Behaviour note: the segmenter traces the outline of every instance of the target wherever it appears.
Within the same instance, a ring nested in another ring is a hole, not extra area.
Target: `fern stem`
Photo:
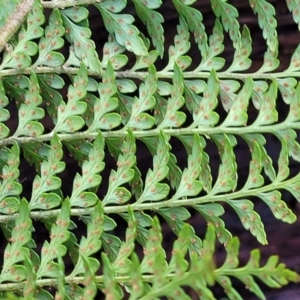
[[[155,211],[163,208],[170,207],[191,206],[198,204],[218,202],[225,202],[228,200],[238,199],[258,195],[259,193],[263,193],[277,189],[284,189],[288,186],[292,185],[300,180],[300,173],[294,177],[278,183],[276,180],[268,185],[265,185],[259,188],[255,188],[248,190],[242,189],[238,191],[226,194],[212,195],[208,194],[204,196],[186,199],[173,199],[173,198],[163,201],[158,202],[134,203],[129,205],[121,205],[104,207],[103,209],[105,214],[109,214],[116,213],[116,214],[123,213],[128,211],[128,206],[134,211],[141,211],[150,210]],[[52,209],[54,210],[40,211],[34,211],[30,212],[31,219],[40,220],[56,217],[61,211],[61,209]],[[89,208],[77,208],[71,209],[71,215],[79,217],[92,214],[95,208],[91,207]],[[7,223],[18,218],[19,213],[8,215],[0,215],[0,223]]]
[[[6,283],[0,284],[0,291],[13,291],[23,289],[26,282],[21,282],[19,283]],[[187,277],[194,276],[196,275],[192,273],[186,272],[183,276],[179,278],[173,273],[169,273],[164,276],[166,280],[174,279],[170,283],[174,283],[175,286],[178,286],[178,282],[186,281]],[[35,281],[36,286],[41,287],[46,286],[56,287],[59,283],[57,279],[39,279]],[[65,280],[65,284],[84,284],[85,280],[84,276],[68,277],[67,275],[64,280]],[[121,275],[115,277],[115,279],[119,284],[126,283],[130,282],[130,276],[119,276]],[[142,282],[153,282],[156,275],[142,275]],[[104,275],[100,275],[95,277],[95,282],[100,283],[104,282]],[[152,299],[145,296],[140,299]],[[160,289],[156,290],[160,292]],[[151,294],[152,295],[153,291]]]
[[[32,0],[25,0],[18,4],[18,5],[15,10],[14,14],[12,16],[8,16],[5,26],[1,28],[0,43],[0,53],[6,45],[6,43],[15,33],[18,29],[19,27],[25,19],[27,15],[30,11],[31,10],[34,3],[34,1]],[[0,76],[1,78],[1,73]]]
[[[30,67],[22,69],[9,69],[0,71],[0,77],[10,76],[14,75],[25,74],[30,75],[33,71],[37,74],[54,74],[52,73],[73,75],[78,73],[79,68],[75,67],[71,67],[63,65],[63,66],[53,68],[49,67]],[[248,78],[256,79],[271,80],[278,78],[284,78],[291,77],[300,78],[300,72],[285,72],[263,73],[255,72],[257,73],[233,73],[224,71],[226,72],[220,72],[217,74],[219,79],[235,79],[244,80]],[[116,78],[127,78],[138,79],[142,80],[148,75],[148,71],[142,71],[138,72],[136,71],[127,70],[123,71],[117,71],[114,73]],[[186,79],[207,79],[211,73],[207,71],[201,72],[188,71],[183,73],[183,77]],[[174,72],[167,71],[157,71],[156,77],[160,79],[170,79],[174,77]],[[105,72],[105,68],[101,73],[88,70],[88,75],[101,78],[103,73]]]
[[[98,3],[101,1],[99,0],[65,0],[63,1],[59,0],[52,0],[51,2],[47,1],[41,1],[42,6],[45,8],[50,8],[52,9],[59,8],[63,9],[64,8],[77,6],[82,5],[87,5],[91,4]]]
[[[221,126],[213,127],[202,127],[194,128],[190,127],[177,129],[163,129],[164,134],[169,135],[174,137],[184,135],[188,135],[199,134],[207,137],[208,139],[211,135],[222,134],[243,135],[253,133],[270,133],[275,134],[279,131],[286,129],[286,128],[298,130],[300,129],[300,122],[284,122],[286,121],[280,123],[266,126],[259,126],[251,125],[243,127],[241,132],[241,127],[225,127]],[[50,141],[54,135],[54,131],[37,137],[17,137],[13,136],[0,140],[0,146],[9,145],[16,143],[18,144],[35,143]],[[57,135],[61,141],[67,141],[85,139],[95,139],[99,133],[86,131],[82,132],[61,134],[58,133]],[[136,138],[140,138],[152,136],[158,136],[162,130],[156,128],[151,130],[140,130],[132,131]],[[101,133],[104,138],[114,138],[116,137],[123,138],[127,136],[128,132],[127,130],[122,129],[117,131],[106,131]]]

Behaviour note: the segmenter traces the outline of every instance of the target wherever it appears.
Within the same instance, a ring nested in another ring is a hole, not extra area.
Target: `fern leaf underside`
[[[270,0],[249,0],[249,10],[257,20],[265,45],[264,61],[255,72],[252,67],[252,33],[246,24],[240,24],[238,6],[222,0],[210,0],[210,13],[214,18],[214,27],[208,30],[205,15],[196,1],[148,1],[134,0],[128,4],[125,0],[85,1],[33,1],[10,2],[10,12],[22,10],[21,17],[13,19],[13,28],[5,21],[7,16],[0,14],[0,28],[9,32],[0,35],[1,62],[0,67],[0,223],[5,239],[3,265],[0,271],[0,294],[15,299],[94,299],[102,293],[108,299],[122,299],[129,294],[129,299],[191,299],[189,293],[192,289],[201,299],[215,299],[213,285],[220,285],[229,299],[242,299],[231,278],[237,278],[260,299],[266,299],[258,281],[272,288],[278,288],[291,282],[299,282],[299,276],[272,256],[261,267],[259,250],[253,250],[247,263],[242,267],[238,260],[240,242],[226,226],[222,216],[228,207],[232,208],[243,226],[262,244],[268,244],[262,215],[254,209],[254,204],[264,202],[275,218],[288,223],[296,222],[296,216],[284,200],[283,191],[287,191],[300,202],[300,173],[291,172],[291,164],[300,163],[300,146],[296,138],[300,127],[300,45],[296,48],[285,71],[278,71],[280,64],[276,11]],[[173,44],[166,48],[164,5],[168,5],[179,17]],[[104,45],[97,41],[98,33],[91,30],[89,14],[96,14],[103,24],[106,37]],[[248,158],[246,181],[241,179],[237,150],[243,146]],[[207,224],[206,236],[201,239],[190,221],[193,216],[202,218]],[[166,254],[163,223],[175,234],[170,257]],[[298,0],[287,0],[286,5],[296,24],[300,25]],[[21,180],[22,160],[26,160],[35,170],[26,183]],[[223,262],[215,262],[216,238],[224,247],[227,256]],[[184,163],[178,161],[174,141],[180,141],[186,158]],[[228,62],[223,57],[226,40],[233,46],[232,61]],[[49,235],[37,244],[35,232],[42,224]],[[152,158],[141,164],[138,151],[148,151]],[[212,148],[217,153],[218,171],[212,170]],[[275,140],[279,150],[277,157],[269,148],[270,139]],[[198,52],[198,57],[190,57],[193,46]],[[11,126],[11,120],[15,120],[16,126]],[[26,193],[30,184],[31,194]]]

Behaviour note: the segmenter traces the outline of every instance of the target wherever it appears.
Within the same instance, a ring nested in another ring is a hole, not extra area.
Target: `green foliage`
[[[300,67],[300,46],[294,51],[287,71],[275,72],[279,65],[276,14],[274,6],[266,0],[250,0],[249,5],[256,17],[266,44],[263,64],[258,71],[251,73],[252,37],[247,25],[240,26],[238,8],[224,0],[211,0],[211,12],[215,17],[213,30],[206,30],[203,15],[193,5],[195,1],[168,0],[179,16],[173,45],[165,50],[163,3],[159,0],[148,1],[134,0],[129,4],[124,0],[87,1],[79,0],[57,1],[2,1],[8,12],[0,11],[0,171],[0,225],[5,236],[3,264],[0,270],[0,297],[10,299],[95,299],[102,293],[108,299],[122,299],[129,294],[129,299],[191,299],[188,292],[192,290],[202,299],[214,299],[213,286],[219,284],[229,299],[242,299],[231,278],[237,278],[260,299],[266,299],[258,281],[274,289],[299,280],[298,274],[279,263],[277,256],[272,256],[261,267],[259,250],[252,250],[247,265],[241,266],[238,259],[240,242],[227,228],[222,216],[229,205],[245,227],[262,245],[267,244],[267,233],[264,228],[263,219],[255,209],[253,198],[263,201],[270,209],[275,218],[287,223],[296,222],[296,216],[282,197],[281,191],[286,190],[300,201],[300,174],[290,175],[290,160],[300,163],[300,146],[297,140],[297,132],[300,128],[300,86],[298,82]],[[244,184],[240,182],[235,149],[243,139],[249,150],[250,156],[248,176]],[[92,6],[104,25],[107,40],[101,49],[96,41],[97,32],[91,32],[89,13]],[[20,163],[23,158],[34,167],[31,196],[25,199],[25,185],[20,177]],[[176,154],[172,149],[174,138],[181,142],[186,152],[186,166],[183,170],[178,166]],[[190,223],[191,213],[207,222],[206,237],[199,237]],[[137,159],[138,147],[149,150],[152,160],[146,174]],[[213,143],[218,150],[219,162],[217,177],[211,170],[208,143]],[[175,234],[171,256],[165,249],[162,222]],[[280,151],[277,161],[268,151],[266,134],[278,140]],[[232,60],[228,66],[222,54],[226,35],[234,48]],[[299,27],[299,0],[290,0],[285,3]],[[215,261],[216,238],[224,247],[227,259],[219,265]],[[42,225],[47,232],[41,245],[36,245],[34,232]],[[200,63],[190,57],[189,52],[194,41],[199,51]],[[281,100],[290,110],[284,118],[278,110]],[[14,117],[14,104],[18,114],[15,128],[10,122]],[[113,157],[117,165],[110,169],[109,156]],[[124,233],[117,225],[127,223]],[[79,166],[70,170],[70,160]],[[138,29],[139,21],[146,25]],[[159,58],[165,58],[163,68]]]

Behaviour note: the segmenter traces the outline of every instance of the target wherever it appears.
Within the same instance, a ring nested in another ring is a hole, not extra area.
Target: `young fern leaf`
[[[192,227],[191,227],[186,224],[179,233],[178,238],[174,243],[173,246],[172,253],[173,251],[173,256],[172,256],[169,264],[167,270],[167,274],[171,274],[174,273],[179,277],[183,275],[187,270],[188,268],[188,264],[186,260],[185,259],[186,255],[187,255],[190,242],[190,238],[189,237],[193,234]]]
[[[261,154],[261,161],[263,166],[264,172],[269,178],[271,181],[275,181],[276,175],[273,165],[272,160],[268,154],[264,146],[266,144],[266,140],[262,134],[243,134],[241,135],[247,143],[251,153],[252,153],[252,156],[257,154],[259,157]],[[260,178],[256,178],[255,181],[260,182],[261,180]],[[259,148],[259,155],[258,153],[258,149],[257,151],[253,148]],[[252,160],[256,163],[257,163],[256,158]],[[250,162],[250,164],[250,169],[252,166]],[[259,163],[257,167],[259,168]]]
[[[264,73],[270,72],[276,70],[279,66],[279,61],[277,58],[278,54],[278,50],[276,49],[273,51],[268,48],[264,55],[264,61],[262,67],[257,72]]]
[[[20,107],[21,103],[25,102],[24,101],[24,96],[28,90],[30,85],[30,81],[28,77],[24,75],[19,75],[21,76],[10,76],[3,79],[3,83],[5,91],[9,99],[13,98],[17,101],[16,102],[17,107]]]
[[[218,238],[219,242],[227,246],[232,237],[231,233],[225,228],[225,224],[224,222],[219,216],[223,215],[225,211],[222,205],[215,203],[207,203],[209,204],[199,205],[194,205],[193,208],[195,208],[203,217],[206,221],[208,225],[213,227]]]
[[[270,83],[269,89],[265,92],[264,97],[264,101],[261,102],[259,111],[258,115],[256,119],[253,123],[252,125],[256,125],[257,126],[273,124],[273,123],[277,122],[278,118],[278,113],[276,110],[276,101],[275,101],[277,97],[278,87],[276,81],[272,81],[271,85]]]
[[[71,141],[65,142],[64,144],[70,153],[69,155],[72,157],[74,157],[80,166],[82,166],[83,162],[87,160],[88,160],[89,153],[93,146],[92,147],[92,143],[86,140],[83,140],[79,141],[75,141],[77,142]]]
[[[20,213],[18,219],[16,219],[15,226],[11,232],[10,243],[5,247],[4,254],[6,258],[3,265],[0,275],[0,283],[8,281],[17,282],[22,282],[26,277],[26,269],[23,264],[25,259],[28,259],[30,254],[29,253],[28,244],[31,240],[32,222],[29,216],[29,209],[28,204],[25,200],[21,200],[19,209]]]
[[[131,15],[125,14],[116,14],[126,7],[126,2],[123,0],[117,2],[115,1],[107,1],[99,3],[94,4],[99,10],[103,19],[104,24],[106,28],[109,33],[115,36],[116,40],[120,45],[125,47],[129,51],[130,51],[137,55],[147,55],[147,49],[144,44],[142,40],[139,36],[139,32],[137,28],[132,24],[134,19]]]
[[[159,53],[157,50],[150,50],[149,52],[150,42],[149,40],[145,38],[144,41],[144,43],[148,51],[146,55],[136,57],[136,61],[134,65],[131,69],[133,71],[135,71],[143,69],[148,69],[152,64],[153,66],[158,57]]]
[[[178,186],[177,186],[175,195],[172,197],[171,201],[176,199],[181,199],[185,197],[194,196],[199,194],[202,189],[202,183],[198,180],[201,170],[202,156],[202,152],[200,138],[198,135],[195,135],[193,140],[192,153],[188,157],[188,166],[184,170],[182,174],[181,180]]]
[[[264,226],[258,213],[254,211],[253,207],[254,207],[253,203],[249,200],[242,199],[240,200],[228,200],[226,201],[235,211],[239,217],[245,229],[250,230],[250,231],[254,237],[255,236],[260,243],[263,244],[267,244],[266,234],[264,228]]]
[[[99,84],[98,90],[100,98],[95,97],[91,94],[88,95],[88,99],[90,108],[90,112],[87,113],[88,124],[89,128],[88,131],[93,132],[97,130],[109,130],[115,128],[121,124],[121,119],[120,115],[113,111],[118,107],[118,98],[114,97],[117,91],[117,88],[115,84],[114,72],[112,64],[108,63],[105,74],[104,73],[102,83]]]
[[[170,183],[171,188],[175,189],[180,183],[182,175],[182,171],[180,169],[177,164],[177,160],[175,155],[174,154],[170,152],[168,165],[169,169],[168,179]]]
[[[143,192],[139,198],[134,204],[138,204],[147,201],[159,201],[165,198],[169,193],[170,189],[168,185],[164,183],[160,183],[168,174],[169,170],[167,166],[169,158],[169,145],[163,133],[161,133],[158,139],[157,154],[153,158],[153,170],[148,170],[145,181],[145,184]]]
[[[118,89],[119,92],[122,93],[126,94],[135,92],[137,89],[137,87],[133,80],[127,79],[117,79],[116,81],[116,85]]]
[[[236,189],[237,183],[237,168],[235,156],[233,148],[237,143],[235,137],[231,135],[230,136],[224,135],[213,135],[212,138],[218,148],[218,149],[222,163],[219,168],[218,178],[212,189],[209,193],[209,195],[213,195],[217,193],[223,193],[233,191]]]
[[[42,125],[38,120],[44,118],[44,111],[41,107],[37,107],[42,104],[42,99],[40,95],[40,89],[37,76],[33,73],[30,77],[30,86],[28,90],[25,95],[25,101],[20,105],[19,112],[19,123],[17,128],[13,136],[38,136],[43,133],[44,129]]]
[[[56,174],[61,173],[65,168],[65,163],[61,161],[63,155],[62,146],[57,136],[55,136],[51,141],[51,147],[48,154],[48,161],[42,161],[41,167],[40,176],[37,174],[33,182],[33,188],[31,198],[29,205],[31,210],[38,209],[48,209],[59,206],[61,202],[61,198],[58,193],[60,189],[61,185],[61,179],[56,176]]]
[[[298,46],[293,53],[291,57],[290,64],[288,68],[287,67],[287,71],[295,72],[299,70],[299,66],[300,66],[299,62],[300,54],[300,45],[298,45]]]
[[[7,156],[6,160],[7,164],[5,164],[2,168],[1,176],[2,180],[0,187],[0,212],[3,214],[10,214],[14,213],[18,211],[20,202],[19,197],[22,191],[22,185],[18,181],[19,173],[20,155],[20,151],[19,146],[16,144],[11,147],[11,149],[7,149]]]
[[[164,20],[160,13],[153,10],[159,8],[162,2],[159,0],[151,1],[133,0],[137,14],[139,17],[147,27],[148,32],[152,39],[152,42],[161,58],[163,56],[164,48],[164,41],[163,28],[161,24]]]
[[[63,47],[64,41],[62,37],[65,33],[65,30],[62,24],[62,20],[60,12],[58,9],[52,11],[49,20],[49,25],[45,29],[45,37],[40,38],[39,47],[39,56],[35,62],[34,66],[42,65],[43,66],[54,67],[61,66],[64,62],[64,57],[60,52],[54,51]]]
[[[104,157],[104,152],[103,150],[104,146],[104,142],[102,137],[100,133],[93,143],[93,148],[90,150],[88,160],[84,161],[82,165],[82,176],[77,173],[74,179],[72,193],[69,200],[71,207],[88,207],[92,206],[96,204],[98,200],[96,194],[88,190],[94,187],[98,187],[101,182],[101,176],[97,174],[99,174],[103,169],[105,165],[103,161]]]
[[[199,179],[202,185],[203,189],[204,190],[208,193],[211,191],[212,187],[212,177],[209,162],[209,157],[207,153],[203,151],[202,152],[202,162],[200,170]],[[188,154],[192,153],[192,147],[194,144],[194,136],[190,135],[182,135],[177,138],[181,141],[185,148],[187,153]],[[202,149],[204,149],[206,145],[205,139],[201,136],[199,136],[200,147],[201,145]]]
[[[200,102],[194,105],[193,114],[193,118],[194,122],[190,126],[191,128],[201,126],[214,126],[219,120],[219,116],[214,110],[218,103],[217,96],[219,92],[219,81],[215,72],[216,71],[211,71],[206,85],[203,92],[203,97],[195,101]]]
[[[295,131],[291,129],[284,129],[277,132],[276,135],[279,139],[281,142],[285,139],[287,142],[288,153],[294,160],[299,161],[300,161],[300,146],[298,142],[296,141],[297,135]]]
[[[132,167],[136,164],[136,158],[135,153],[136,149],[134,136],[129,132],[127,137],[124,140],[120,148],[121,152],[117,158],[117,164],[118,168],[117,171],[111,170],[109,178],[109,185],[107,193],[102,201],[103,206],[113,203],[122,204],[127,202],[131,197],[131,193],[124,187],[122,185],[129,182],[133,179],[135,171]]]
[[[23,153],[24,157],[29,164],[35,166],[36,170],[38,170],[43,161],[46,159],[49,152],[50,147],[48,144],[44,143],[39,144],[33,143],[26,143],[28,144],[22,146]]]
[[[144,83],[141,83],[139,91],[139,98],[135,97],[132,106],[131,116],[126,125],[126,127],[131,128],[142,130],[146,130],[147,129],[152,128],[155,123],[155,118],[144,112],[153,108],[155,104],[155,99],[153,96],[157,89],[157,79],[155,75],[155,69],[153,66],[149,68],[149,73],[145,79]]]
[[[180,295],[182,299],[187,299],[188,295],[180,287],[184,285],[192,286],[201,285],[202,287],[201,293],[213,294],[205,286],[205,279],[209,277],[208,273],[212,270],[212,265],[208,265],[212,262],[207,259],[212,253],[208,251],[204,254],[200,260],[196,254],[191,254],[192,262],[189,264],[185,259],[185,257],[190,238],[190,227],[188,226],[184,227],[179,237],[176,241],[173,248],[173,257],[169,265],[166,263],[164,256],[164,252],[160,245],[161,239],[157,236],[157,232],[159,232],[159,224],[156,218],[154,219],[149,239],[145,251],[145,255],[143,260],[139,269],[143,270],[144,263],[150,263],[150,267],[145,267],[145,272],[149,272],[154,275],[151,279],[151,286],[147,286],[146,291],[144,286],[144,295],[141,289],[138,293],[143,296],[138,299],[160,299],[156,297],[176,295]],[[142,279],[144,275],[133,273],[137,279]],[[137,268],[137,262],[134,258],[134,263]],[[193,276],[194,280],[190,280]]]
[[[168,101],[167,108],[164,118],[160,124],[158,126],[159,129],[162,129],[170,127],[179,127],[184,123],[186,119],[186,114],[185,116],[184,112],[178,111],[183,105],[184,103],[184,99],[182,95],[184,90],[183,83],[183,75],[178,65],[176,63],[174,70],[174,75],[172,79],[173,83],[172,87],[171,88],[171,97]]]
[[[163,249],[161,245],[162,237],[159,223],[157,218],[153,218],[152,227],[149,232],[148,240],[145,247],[143,260],[140,265],[141,274],[146,273],[154,274],[158,275],[154,278],[154,285],[159,283],[157,282],[163,283],[162,276],[166,269],[165,254]]]
[[[158,213],[164,218],[170,227],[173,232],[177,235],[179,234],[183,227],[185,223],[182,221],[185,221],[191,217],[190,212],[189,214],[188,210],[183,207],[171,207],[169,208],[165,208],[161,209]]]
[[[295,88],[297,84],[297,80],[294,79],[296,78],[285,78],[283,79],[277,79],[278,87],[281,94],[285,103],[290,104],[291,99],[293,99],[293,97],[296,91]]]
[[[237,92],[240,88],[240,84],[238,81],[234,80],[220,80],[220,96],[223,107],[226,112],[228,112],[237,97],[236,91]]]
[[[78,246],[78,250],[75,246],[76,256],[76,262],[72,271],[68,278],[74,278],[78,275],[83,275],[86,270],[85,268],[86,264],[90,265],[89,270],[94,274],[99,268],[99,263],[97,260],[90,256],[97,252],[101,247],[101,243],[100,238],[103,232],[104,214],[100,202],[95,206],[95,209],[87,223],[87,237],[83,236],[80,241],[80,243]],[[74,251],[74,245],[69,247],[72,247]]]
[[[144,213],[139,211],[135,211],[134,214],[134,220],[136,220],[136,239],[139,244],[144,247],[145,247],[146,244],[148,239],[149,233],[148,227],[151,227],[152,222],[152,218],[148,215]],[[123,218],[129,223],[129,219],[130,217],[128,213],[125,213],[121,214],[122,217]]]
[[[219,269],[215,271],[216,280],[224,289],[227,295],[233,299],[242,299],[238,292],[232,287],[232,284],[228,276],[233,276],[242,281],[250,291],[256,294],[259,299],[265,299],[264,295],[257,283],[255,282],[254,277],[257,277],[268,286],[278,288],[287,283],[287,279],[295,282],[299,280],[298,276],[296,273],[285,268],[284,264],[277,264],[278,260],[277,256],[271,256],[262,268],[259,263],[260,255],[259,249],[252,251],[248,263],[242,267],[238,267],[239,262],[238,259],[238,253],[240,244],[238,238],[233,238],[227,248],[227,256],[225,262]]]
[[[84,113],[86,109],[87,105],[83,100],[86,94],[86,87],[88,82],[87,75],[87,71],[86,67],[82,64],[76,76],[74,76],[74,81],[73,85],[70,85],[68,91],[68,102],[61,101],[57,109],[57,122],[52,132],[75,132],[83,127],[85,123],[83,119],[80,115]]]
[[[281,149],[278,160],[278,170],[276,180],[280,182],[281,181],[285,180],[289,175],[290,174],[289,167],[289,155],[287,142],[285,139],[281,139]]]
[[[258,22],[259,26],[263,29],[263,36],[267,43],[267,45],[271,52],[275,52],[278,47],[277,30],[276,32],[277,22],[275,18],[274,19],[275,11],[275,10],[273,6],[268,2],[264,0],[249,0],[250,5],[253,10],[258,16]]]
[[[246,25],[245,27],[244,25],[242,32],[242,34],[238,43],[236,47],[236,49],[231,66],[225,71],[230,72],[231,72],[247,70],[251,67],[252,60],[249,58],[249,54],[250,56],[252,50],[251,45],[251,41],[250,32]]]
[[[237,21],[238,13],[237,9],[226,1],[218,0],[212,0],[211,3],[212,8],[214,13],[221,21],[223,25],[223,28],[229,33],[230,39],[231,39],[233,43],[233,47],[237,49],[240,47],[240,41],[241,39],[239,22]]]
[[[164,82],[158,81],[158,89],[156,95],[155,93],[156,103],[154,107],[154,117],[156,121],[157,124],[161,124],[164,119],[166,114],[167,109],[168,101],[159,94],[160,92],[162,95],[162,85],[167,86],[169,91],[163,94],[167,96],[171,94],[169,84]]]
[[[129,258],[133,252],[134,251],[136,234],[136,220],[133,212],[129,210],[128,214],[128,218],[127,220],[128,224],[128,228],[126,230],[126,236],[125,240],[120,247],[118,254],[112,266],[114,270],[117,274],[124,274],[124,275],[129,273],[132,266],[130,261]]]
[[[93,298],[97,295],[97,289],[95,277],[95,270],[94,272],[95,267],[94,263],[99,261],[95,260],[94,259],[92,263],[83,256],[82,261],[83,259],[85,272],[84,275],[84,279],[83,283],[84,287],[83,291],[82,296],[84,299]]]
[[[117,284],[116,275],[114,271],[110,261],[108,257],[105,253],[102,253],[102,256],[101,256],[103,263],[104,284],[102,291],[105,294],[106,298],[110,299],[109,298],[118,300],[123,298],[123,293],[119,285]]]
[[[191,59],[189,56],[183,55],[185,54],[189,51],[190,47],[189,36],[188,28],[186,22],[184,18],[180,17],[179,20],[179,24],[177,28],[178,35],[175,36],[174,41],[174,45],[170,46],[168,53],[169,60],[168,64],[164,69],[163,71],[169,71],[174,69],[175,64],[177,64],[181,70],[183,70],[187,68],[191,63]]]
[[[253,87],[253,82],[251,78],[247,78],[249,79],[246,79],[244,84],[242,88],[236,97],[236,98],[231,106],[226,118],[222,124],[222,126],[242,126],[247,124],[248,117],[247,112],[248,103],[252,93]]]
[[[153,219],[152,227],[149,232],[148,241],[145,248],[144,253],[144,257],[140,265],[141,273],[150,273],[155,275],[152,282],[152,289],[157,290],[161,289],[164,285],[164,274],[166,270],[167,264],[165,260],[165,252],[161,244],[162,238],[161,234],[161,230],[157,218]]]
[[[189,249],[190,253],[194,253],[195,254],[200,253],[202,246],[202,242],[200,238],[196,235],[194,230],[193,227],[186,222],[183,222],[190,218],[190,213],[183,207],[171,207],[169,208],[163,208],[158,211],[158,214],[161,215],[168,224],[173,232],[174,232],[178,237],[185,226],[190,227],[190,238]]]
[[[207,37],[204,24],[203,23],[203,18],[201,12],[189,6],[189,4],[191,4],[195,1],[190,1],[190,3],[186,3],[182,1],[176,0],[172,0],[173,3],[178,13],[186,22],[190,31],[194,33],[194,37],[202,56],[202,57],[206,57],[208,52]],[[187,45],[190,43],[186,43]]]
[[[268,205],[272,212],[274,216],[278,219],[288,223],[294,223],[297,219],[296,215],[292,212],[292,210],[288,208],[286,203],[281,199],[281,194],[278,190],[274,190],[274,191],[266,193],[259,193],[258,196],[261,199]]]
[[[131,260],[130,279],[130,281],[127,287],[127,288],[130,292],[130,298],[128,299],[133,300],[140,299],[140,296],[143,294],[145,287],[146,284],[143,282],[142,277],[141,271],[139,265],[139,261],[138,257],[136,253],[132,253]]]
[[[124,54],[122,54],[126,49],[125,47],[120,45],[116,40],[113,35],[110,34],[108,37],[108,41],[104,44],[103,50],[102,67],[105,68],[107,67],[109,61],[112,65],[114,70],[118,70],[126,65],[128,61],[128,57]]]
[[[65,83],[64,81],[59,75],[55,74],[39,74],[38,77],[41,95],[42,99],[46,100],[48,114],[50,115],[55,125],[57,122],[57,109],[60,104],[63,100],[62,96],[57,90],[61,89],[64,87]]]
[[[63,261],[61,257],[58,257],[58,271],[57,282],[58,280],[57,286],[57,290],[55,294],[56,299],[57,297],[65,297],[65,271],[65,267]]]
[[[186,107],[191,114],[194,110],[197,114],[198,113],[201,100],[202,99],[199,94],[203,93],[205,89],[206,85],[205,81],[199,80],[184,80],[184,95],[186,102]]]
[[[37,299],[44,299],[49,300],[47,299],[52,299],[52,295],[47,291],[43,289],[39,289],[37,285],[36,284],[36,274],[35,269],[37,266],[29,257],[25,257],[24,262],[24,266],[26,271],[25,276],[27,282],[23,290],[23,297],[29,299],[34,297]],[[34,254],[33,254],[32,250],[30,254],[31,258],[32,258]],[[60,266],[64,268],[64,265]]]
[[[261,148],[258,143],[257,141],[254,141],[252,145],[251,152],[252,159],[250,162],[249,170],[249,174],[246,182],[244,186],[244,189],[248,189],[247,190],[261,187],[264,183],[264,179],[262,175],[261,174],[263,165],[262,164],[263,161]]]
[[[105,232],[102,235],[101,240],[103,248],[103,253],[105,253],[108,257],[111,262],[113,262],[115,261],[117,257],[122,244],[121,239],[116,236],[112,234],[109,234]]]
[[[80,61],[82,61],[87,67],[93,71],[97,72],[101,72],[101,65],[96,51],[94,42],[90,39],[91,33],[90,29],[88,27],[88,23],[87,18],[88,14],[88,10],[81,6],[80,7],[68,8],[61,11],[61,16],[64,24],[66,36],[67,39],[71,44],[73,48],[73,55],[68,59],[67,64],[80,66]],[[75,24],[78,23],[79,25]]]
[[[209,38],[209,47],[208,47],[206,56],[203,56],[199,65],[194,71],[196,72],[199,71],[210,71],[213,69],[216,71],[221,69],[224,65],[225,63],[225,59],[216,55],[218,55],[223,52],[224,48],[223,41],[224,41],[224,37],[222,29],[223,29],[221,24],[218,19],[216,19],[215,24],[212,35]]]
[[[70,218],[70,203],[66,199],[62,205],[60,214],[57,217],[56,222],[52,224],[51,229],[50,242],[45,241],[41,250],[41,260],[38,268],[36,272],[36,278],[38,279],[46,277],[47,278],[55,278],[59,277],[59,265],[54,261],[59,257],[64,257],[67,251],[66,247],[63,245],[65,241],[67,241],[69,237],[69,233],[68,229]]]

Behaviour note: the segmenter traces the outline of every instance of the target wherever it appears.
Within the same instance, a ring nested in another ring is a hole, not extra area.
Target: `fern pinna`
[[[5,242],[0,277],[0,296],[14,299],[94,299],[102,294],[108,299],[158,299],[164,296],[170,299],[191,299],[190,290],[201,299],[215,299],[212,286],[220,285],[229,299],[243,299],[231,280],[237,278],[260,299],[266,298],[257,282],[261,281],[269,287],[278,288],[290,282],[299,282],[299,276],[272,256],[261,267],[259,250],[253,250],[246,266],[239,265],[239,240],[230,233],[222,219],[225,204],[233,209],[244,227],[262,244],[268,243],[261,216],[254,210],[253,197],[258,198],[269,206],[275,218],[288,223],[295,222],[296,216],[287,206],[279,191],[286,190],[300,200],[300,174],[290,175],[289,160],[300,162],[300,149],[296,132],[300,127],[300,87],[298,80],[300,69],[300,46],[294,51],[288,68],[283,72],[275,72],[279,66],[276,12],[274,6],[266,0],[249,0],[249,7],[257,18],[266,46],[263,63],[257,71],[250,73],[252,48],[251,33],[247,26],[239,24],[239,11],[226,0],[210,0],[214,22],[213,30],[209,34],[203,16],[191,0],[167,0],[178,14],[178,23],[173,45],[166,49],[164,38],[164,10],[162,1],[122,0],[15,1],[1,0],[8,10],[0,12],[0,48],[2,52],[0,68],[0,163],[1,167],[0,220]],[[234,149],[242,141],[246,144],[251,154],[247,181],[238,185],[238,166]],[[93,40],[88,17],[91,10],[96,11],[107,32],[107,40],[103,47]],[[36,168],[29,197],[24,195],[24,182],[20,175],[20,162],[24,159]],[[67,169],[66,153],[78,162],[77,172],[71,172],[73,185],[70,192],[66,192],[61,174]],[[161,222],[167,223],[176,236],[170,258],[166,258]],[[153,158],[151,167],[143,175],[136,154],[139,147],[147,147]],[[179,168],[170,139],[179,139],[186,151],[186,169]],[[220,161],[218,173],[213,179],[207,147],[208,141],[217,147]],[[191,213],[205,219],[208,225],[205,237],[198,237],[189,221]],[[273,135],[281,145],[278,160],[274,161],[267,150],[266,135]],[[224,245],[227,255],[221,266],[215,263],[214,256],[216,239]],[[286,0],[286,7],[299,27],[299,0]],[[229,65],[222,56],[225,35],[229,39],[234,50],[232,61]],[[44,236],[40,247],[36,246],[34,232],[42,223],[49,235]],[[111,155],[116,161],[107,181],[102,174],[110,166],[106,159]],[[123,237],[117,235],[115,219],[128,225]],[[200,60],[198,64],[188,55],[192,44],[198,49]],[[280,100],[290,109],[284,119],[276,108]],[[76,229],[78,221],[86,234],[78,236]],[[10,125],[16,109],[17,113],[16,129]],[[107,188],[103,195],[98,192],[103,186]],[[165,58],[165,66],[161,67],[160,58]],[[250,109],[254,120],[249,121]],[[220,116],[222,109],[226,116]]]

